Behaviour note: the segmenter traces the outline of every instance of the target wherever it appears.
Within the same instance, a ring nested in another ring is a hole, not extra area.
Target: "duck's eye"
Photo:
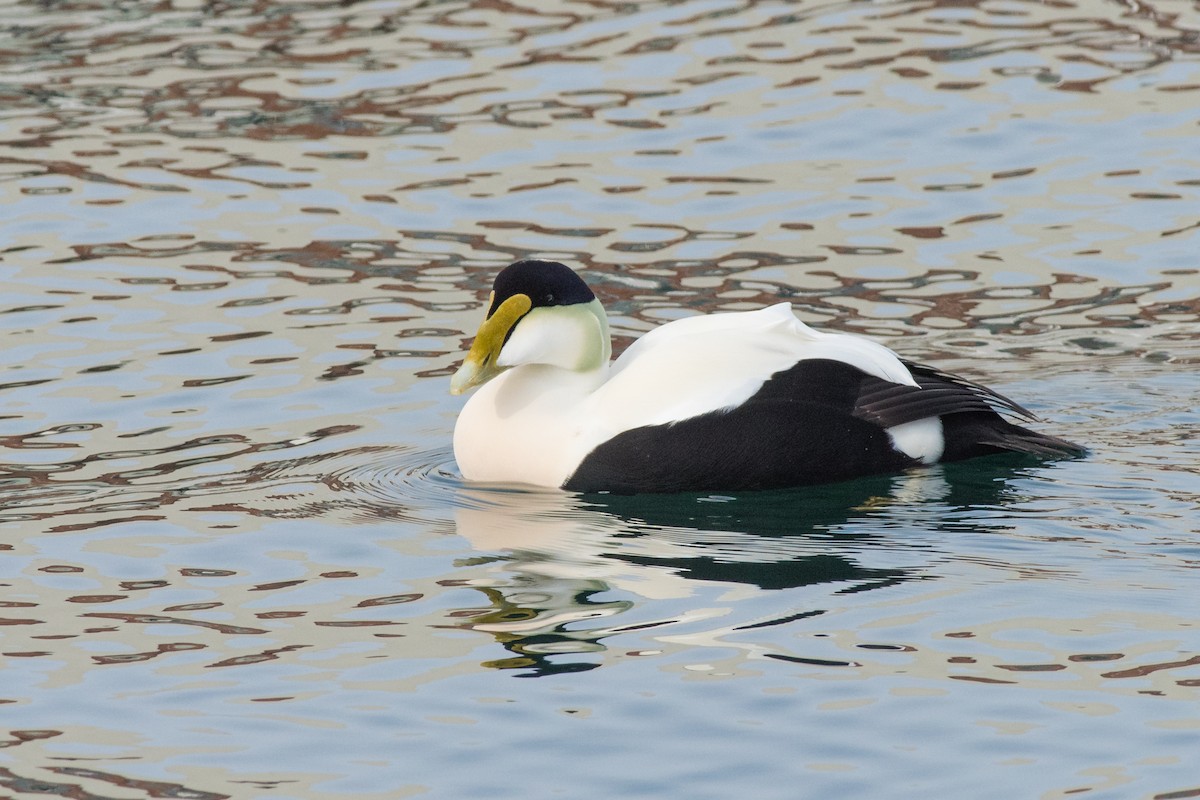
[[[553,305],[556,299],[555,294],[551,292],[546,294],[544,298],[544,303],[547,305]]]

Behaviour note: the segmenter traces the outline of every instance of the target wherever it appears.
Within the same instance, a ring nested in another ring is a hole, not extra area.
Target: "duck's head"
[[[460,394],[491,379],[507,368],[525,364],[540,364],[581,372],[597,369],[607,364],[611,352],[606,315],[601,305],[585,282],[571,269],[558,262],[531,259],[516,262],[502,270],[495,279],[486,316],[463,363],[451,379],[451,394]]]

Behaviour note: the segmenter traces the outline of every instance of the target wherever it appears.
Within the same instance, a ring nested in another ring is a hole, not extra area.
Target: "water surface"
[[[1197,617],[1200,312],[1200,11],[1193,2],[563,2],[11,4],[0,11],[0,342],[0,742],[0,786],[13,797],[778,797],[1200,797],[1200,634]],[[464,485],[449,446],[460,400],[446,391],[498,268],[525,256],[561,259],[582,271],[610,310],[617,349],[670,318],[791,301],[806,323],[876,337],[906,356],[991,384],[1046,418],[1039,427],[1091,447],[1088,457],[1054,463],[997,458],[827,487],[764,494],[623,498]]]

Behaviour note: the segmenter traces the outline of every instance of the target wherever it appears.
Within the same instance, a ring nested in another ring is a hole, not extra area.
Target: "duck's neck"
[[[599,324],[599,340],[596,355],[596,367],[601,368],[606,372],[611,358],[612,349],[610,331],[606,313],[598,298],[585,305],[586,310],[595,316]]]

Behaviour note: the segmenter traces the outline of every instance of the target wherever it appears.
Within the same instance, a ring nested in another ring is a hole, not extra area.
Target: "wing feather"
[[[956,375],[925,365],[902,360],[920,387],[927,388],[936,386],[941,387],[948,385],[959,387],[969,391],[985,401],[993,410],[1007,412],[1029,421],[1037,421],[1037,416],[1016,402],[994,390]]]

